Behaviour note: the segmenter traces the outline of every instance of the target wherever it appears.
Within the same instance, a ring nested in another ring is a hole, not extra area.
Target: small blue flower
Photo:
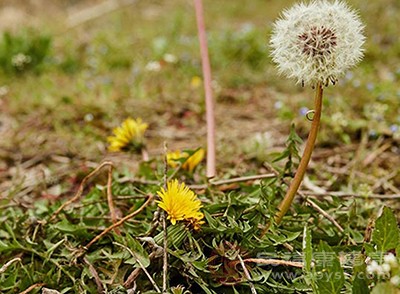
[[[309,108],[305,107],[301,107],[299,111],[300,115],[304,116],[305,115],[306,115],[309,110]]]
[[[390,127],[390,130],[394,133],[398,131],[399,127],[398,125],[394,124],[393,123]]]

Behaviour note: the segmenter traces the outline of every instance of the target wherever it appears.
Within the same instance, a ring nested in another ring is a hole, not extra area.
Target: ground
[[[14,39],[14,54],[25,50],[30,41],[49,38],[49,47],[40,43],[34,57],[45,56],[36,66],[29,63],[18,68],[7,63],[7,50],[0,49],[2,68],[0,90],[0,209],[18,206],[31,209],[36,201],[46,199],[53,203],[72,197],[83,177],[102,162],[111,160],[117,172],[135,177],[140,172],[141,154],[107,152],[107,138],[126,117],[140,117],[150,125],[146,135],[146,149],[151,159],[162,161],[165,141],[169,150],[206,148],[206,125],[202,75],[194,8],[192,1],[50,1],[34,1],[3,1],[0,7],[0,29],[2,33],[9,32]],[[369,197],[365,202],[365,228],[369,216],[377,215],[384,205],[389,206],[398,214],[400,208],[396,199],[400,198],[400,148],[400,46],[398,41],[400,14],[400,3],[395,0],[371,1],[351,0],[351,6],[357,8],[366,26],[365,57],[359,66],[348,71],[339,81],[338,85],[328,87],[325,91],[321,129],[303,189],[305,194],[317,196],[322,203],[325,196],[335,195],[346,200]],[[217,179],[269,173],[276,155],[284,150],[293,123],[298,134],[305,142],[310,124],[303,114],[313,107],[313,90],[279,76],[268,52],[268,42],[273,22],[282,10],[296,1],[270,1],[254,0],[243,3],[226,0],[217,1],[205,0],[204,4],[216,105]],[[195,184],[205,184],[204,162],[191,181]]]

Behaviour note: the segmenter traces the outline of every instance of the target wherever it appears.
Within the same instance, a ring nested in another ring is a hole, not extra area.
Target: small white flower
[[[6,86],[1,86],[0,89],[0,97],[2,97],[8,94],[9,92],[9,87],[5,85]]]
[[[400,277],[398,276],[394,276],[390,279],[390,283],[396,286],[398,286],[400,283]]]
[[[170,63],[176,63],[178,60],[176,56],[172,54],[167,53],[165,54],[164,54],[163,58],[165,62]]]
[[[31,57],[22,53],[19,53],[13,56],[11,61],[13,66],[19,69],[21,69],[26,65],[30,63],[32,59],[31,58]]]
[[[381,265],[381,266],[383,273],[390,273],[391,269],[391,266],[389,264],[385,263]]]
[[[393,255],[395,254],[390,253],[384,256],[384,261],[386,264],[393,265],[397,265],[397,260],[395,256]]]
[[[157,72],[161,70],[161,66],[160,62],[156,61],[152,61],[148,63],[145,67],[146,70],[152,72]]]
[[[372,261],[367,267],[366,270],[369,274],[373,274],[378,273],[380,267],[376,261]]]
[[[365,39],[363,35],[363,26],[358,15],[343,2],[338,0],[332,1],[323,0],[319,1],[313,1],[307,4],[301,3],[295,5],[291,8],[284,11],[280,19],[275,22],[270,44],[272,50],[271,54],[274,62],[278,65],[279,72],[291,78],[296,79],[298,83],[314,85],[319,82],[325,85],[335,84],[339,76],[344,74],[346,70],[355,65],[360,61],[363,55],[362,45]]]

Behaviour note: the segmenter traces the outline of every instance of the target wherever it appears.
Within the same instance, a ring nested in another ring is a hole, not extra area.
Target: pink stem
[[[199,40],[200,46],[202,65],[204,79],[204,83],[206,106],[207,135],[207,169],[206,173],[208,178],[213,178],[215,175],[215,131],[214,108],[214,103],[212,93],[212,85],[211,71],[208,52],[207,41],[204,22],[203,8],[202,4],[202,0],[194,0],[195,6]]]

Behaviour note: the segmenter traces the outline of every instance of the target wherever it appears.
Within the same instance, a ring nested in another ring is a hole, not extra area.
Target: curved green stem
[[[315,112],[313,117],[310,131],[303,155],[300,162],[298,169],[292,182],[284,198],[278,207],[278,212],[275,217],[276,224],[279,224],[284,216],[288,211],[302,181],[304,176],[312,154],[315,144],[320,123],[322,107],[323,88],[321,83],[318,83],[316,87],[315,98]]]

